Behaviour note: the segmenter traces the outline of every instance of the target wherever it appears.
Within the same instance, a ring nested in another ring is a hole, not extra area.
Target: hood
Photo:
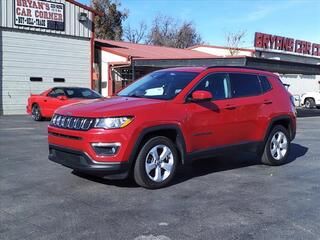
[[[100,99],[83,101],[76,103],[64,106],[59,108],[55,113],[68,116],[85,117],[108,117],[115,116],[134,115],[138,111],[142,110],[143,112],[147,108],[152,110],[153,109],[152,105],[164,104],[165,100],[149,99],[144,98],[122,97],[113,97],[111,98],[104,98]]]

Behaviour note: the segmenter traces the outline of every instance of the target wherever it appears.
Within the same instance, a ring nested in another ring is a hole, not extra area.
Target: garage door
[[[2,102],[4,114],[24,114],[28,96],[31,94],[37,94],[51,87],[58,86],[77,86],[90,87],[90,40],[82,38],[73,38],[46,34],[32,33],[21,31],[12,31],[2,30],[2,58],[3,67],[2,70]]]

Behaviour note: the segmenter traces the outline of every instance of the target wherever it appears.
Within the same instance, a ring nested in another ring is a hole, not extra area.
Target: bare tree
[[[244,43],[244,41],[243,39],[246,35],[247,31],[245,30],[240,30],[236,32],[230,32],[226,34],[226,43],[230,53],[230,55],[234,56],[234,55],[238,54],[240,45]]]
[[[180,48],[186,48],[198,44],[202,44],[201,36],[197,32],[192,22],[185,22],[180,24],[178,20],[168,16],[161,15],[157,15],[154,19],[150,30],[147,39],[146,43],[154,45],[173,47]]]
[[[169,46],[173,47],[174,43],[174,35],[176,34],[176,30],[175,27],[177,23],[174,23],[174,19],[171,17],[161,15],[157,15],[153,20],[152,26],[149,32],[148,37],[146,43],[153,45],[165,46]]]
[[[187,48],[194,45],[200,44],[204,43],[203,42],[200,35],[197,32],[195,28],[191,22],[184,22],[180,28],[177,33],[176,42],[176,47],[179,48]]]
[[[147,26],[144,22],[140,22],[137,28],[132,28],[130,24],[127,25],[124,30],[124,39],[130,42],[135,43],[139,43],[146,39],[147,33]]]
[[[95,34],[97,38],[116,40],[122,40],[123,30],[122,23],[128,16],[128,10],[120,11],[119,9],[121,5],[119,1],[105,0],[93,0],[92,3],[94,9],[104,14],[95,18]]]

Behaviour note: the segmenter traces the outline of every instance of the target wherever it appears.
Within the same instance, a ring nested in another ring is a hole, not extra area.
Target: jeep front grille
[[[70,116],[66,116],[55,114],[52,118],[50,124],[52,126],[60,128],[76,130],[88,130],[92,128],[94,126],[96,119],[92,118],[74,117]]]

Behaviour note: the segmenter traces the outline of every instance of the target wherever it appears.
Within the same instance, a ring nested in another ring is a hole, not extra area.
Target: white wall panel
[[[103,96],[108,96],[108,90],[109,72],[109,64],[113,62],[122,62],[126,63],[127,59],[127,58],[105,51],[101,51],[101,81],[102,85],[101,92]]]
[[[1,68],[2,74],[2,102],[4,114],[24,114],[27,101],[27,99],[31,93],[39,93],[51,87],[58,86],[79,86],[90,87],[90,40],[43,34],[37,34],[20,31],[6,29],[1,30],[1,48],[2,64]],[[30,77],[43,77],[43,82],[30,82]],[[53,78],[65,78],[66,82],[62,83],[53,82]]]
[[[290,85],[289,90],[290,93],[294,95],[300,95],[307,92],[314,91],[318,91],[320,90],[319,83],[320,79],[320,75],[306,75],[292,74],[288,74],[286,75],[280,75],[282,82]]]
[[[207,47],[203,46],[201,47],[197,47],[192,49],[192,50],[202,52],[209,54],[211,54],[217,56],[229,56],[231,55],[229,49],[227,49],[219,47],[213,47],[215,46]],[[237,53],[237,55],[246,56],[253,56],[252,51],[248,50],[249,51],[239,50]]]

